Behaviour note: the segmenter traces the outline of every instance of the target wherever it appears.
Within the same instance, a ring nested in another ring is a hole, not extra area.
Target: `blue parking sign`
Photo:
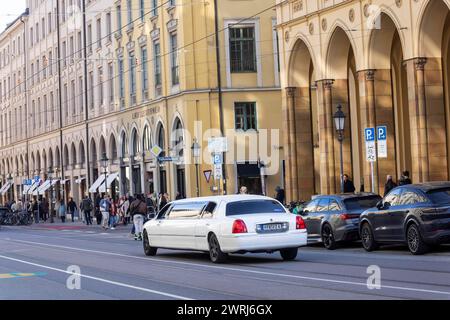
[[[375,141],[375,128],[365,128],[365,140],[366,142]]]
[[[385,126],[378,126],[377,129],[377,139],[378,141],[382,141],[387,139],[387,127]]]

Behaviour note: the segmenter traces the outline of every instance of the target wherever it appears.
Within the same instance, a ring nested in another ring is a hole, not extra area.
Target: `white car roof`
[[[217,202],[223,201],[227,202],[231,202],[247,200],[274,200],[276,199],[270,197],[257,195],[248,195],[235,194],[231,195],[211,196],[189,198],[185,199],[172,201],[173,203],[194,202],[200,201],[208,202],[206,201]]]

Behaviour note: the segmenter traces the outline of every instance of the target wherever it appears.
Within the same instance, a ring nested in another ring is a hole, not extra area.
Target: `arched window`
[[[110,150],[111,154],[110,155],[112,160],[116,160],[118,155],[117,149],[116,140],[114,136],[115,135],[111,135],[110,140]]]
[[[143,150],[146,151],[150,150],[152,147],[151,135],[150,130],[148,125],[146,125],[143,132]]]
[[[100,139],[100,154],[99,152],[100,157],[103,157],[103,154],[106,153],[106,145],[104,137],[102,136]]]
[[[126,157],[128,154],[128,148],[127,137],[125,132],[122,132],[121,139],[121,155],[122,157]]]
[[[83,141],[81,141],[79,146],[79,150],[80,164],[84,164],[85,162],[85,149]]]
[[[135,129],[133,130],[132,139],[132,152],[133,156],[140,154],[141,150],[140,140],[138,134],[137,130]]]
[[[178,118],[177,117],[174,127],[171,138],[174,149],[176,153],[176,156],[181,157],[183,157],[184,153],[184,142],[183,127],[180,119]]]
[[[164,129],[162,125],[160,123],[158,130],[157,140],[158,142],[158,146],[163,150],[161,154],[160,153],[160,157],[164,157],[165,155],[165,140],[164,135],[165,137],[164,130]]]
[[[75,145],[76,144],[72,143],[71,148],[71,165],[74,166],[77,164],[77,154],[76,150]]]
[[[90,159],[95,168],[96,164],[97,166],[97,158],[98,160],[97,153],[97,149],[96,144],[94,139],[92,139],[91,142],[90,151],[91,149],[90,155],[91,153],[92,158]]]

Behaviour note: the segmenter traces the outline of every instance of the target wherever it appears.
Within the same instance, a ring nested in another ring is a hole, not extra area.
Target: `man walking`
[[[391,175],[387,175],[387,180],[385,184],[384,196],[386,196],[393,188],[397,187],[397,184],[392,180],[392,176]]]
[[[131,215],[132,216],[135,230],[135,235],[134,239],[137,241],[142,241],[142,235],[143,229],[144,219],[147,213],[147,206],[145,202],[145,200],[142,195],[137,195],[137,199],[133,201],[130,207]]]
[[[68,203],[68,210],[70,215],[71,213],[71,218],[72,222],[74,222],[74,218],[76,210],[77,210],[77,206],[75,202],[72,197],[71,197]]]
[[[93,205],[92,201],[87,194],[82,201],[80,208],[83,212],[85,217],[86,225],[92,225],[92,220],[91,213],[93,209]]]
[[[109,200],[108,201],[108,196],[105,194],[103,199],[101,200],[99,205],[100,207],[100,211],[102,215],[102,226],[104,230],[108,229],[109,217],[109,213],[111,206],[111,204]]]
[[[355,188],[353,182],[350,180],[348,175],[346,174],[343,175],[344,187],[344,193],[353,193],[355,192]]]

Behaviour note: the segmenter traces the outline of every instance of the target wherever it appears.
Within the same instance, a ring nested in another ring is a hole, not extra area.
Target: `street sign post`
[[[212,175],[212,170],[207,170],[203,172],[207,183],[211,182],[210,181],[210,179]]]
[[[378,158],[387,158],[387,126],[378,126],[377,129],[377,150]]]
[[[375,128],[365,128],[365,136],[366,156],[366,160],[370,163],[371,179],[371,191],[375,193],[374,178],[374,162],[376,162],[377,155],[376,152],[375,137],[376,139],[375,132]]]

